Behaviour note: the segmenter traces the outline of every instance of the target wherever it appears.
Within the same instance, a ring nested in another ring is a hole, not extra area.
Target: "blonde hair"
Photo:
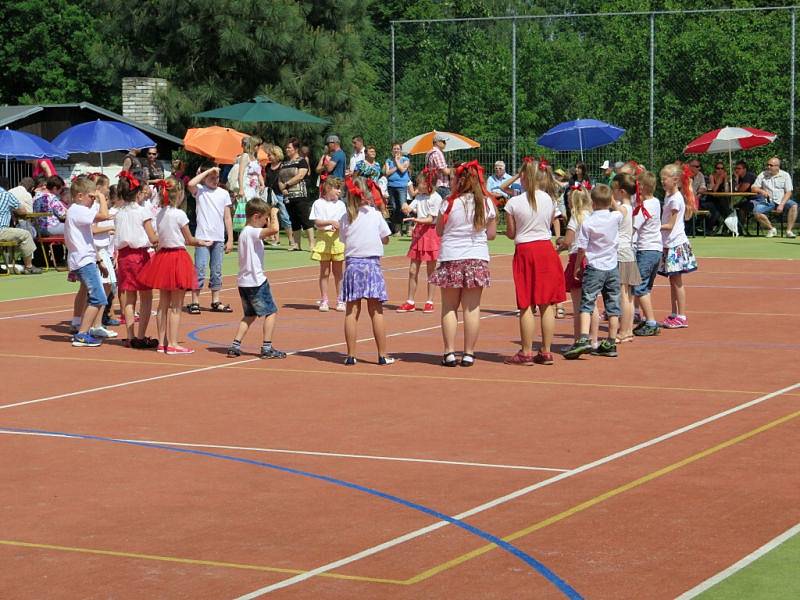
[[[168,198],[169,206],[175,208],[179,208],[184,199],[184,193],[183,184],[178,178],[170,177],[165,180],[166,189]]]
[[[683,168],[673,163],[670,163],[662,168],[660,173],[662,176],[666,175],[670,177],[677,177],[681,183],[683,188],[682,193],[684,200],[685,207],[684,220],[689,220],[695,212],[696,208],[694,202],[694,197],[691,178],[689,178]]]
[[[638,181],[643,194],[648,194],[653,195],[656,189],[657,179],[655,174],[649,171],[646,171],[637,176],[637,181]]]
[[[73,199],[79,194],[84,193],[93,193],[96,189],[96,183],[87,177],[79,177],[73,180],[69,189],[70,195]]]
[[[349,221],[352,224],[357,218],[360,207],[365,204],[369,204],[369,198],[371,198],[371,194],[367,186],[363,177],[358,176],[352,178],[352,182],[355,187],[360,193],[353,193],[348,186],[347,193],[346,207]]]
[[[591,192],[591,199],[594,205],[595,205],[600,209],[609,209],[613,206],[611,188],[604,184],[599,184],[593,188]]]
[[[572,216],[573,215],[578,226],[580,226],[586,216],[592,212],[592,199],[588,190],[582,187],[571,191],[568,200]]]
[[[277,160],[281,161],[284,159],[284,155],[283,151],[280,146],[273,144],[267,145],[266,151],[268,154],[274,156]]]
[[[256,156],[258,147],[264,142],[260,137],[256,136],[249,136],[242,139],[242,146],[245,152],[253,159],[257,158]]]
[[[340,178],[336,177],[328,177],[322,185],[321,188],[321,192],[324,196],[324,194],[332,189],[336,189],[341,190],[343,187],[343,182]]]

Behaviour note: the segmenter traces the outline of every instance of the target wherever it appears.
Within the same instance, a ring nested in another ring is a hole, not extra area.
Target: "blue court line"
[[[228,344],[215,341],[211,341],[200,338],[198,334],[208,330],[229,326],[232,324],[229,323],[225,324],[217,324],[200,327],[191,331],[186,334],[189,340],[211,346],[226,347]],[[237,327],[238,323],[236,323]]]
[[[503,550],[525,562],[552,584],[565,596],[573,600],[582,600],[582,596],[574,589],[545,565],[515,546],[493,535],[463,521],[417,503],[365,486],[328,476],[265,462],[230,455],[153,443],[149,443],[90,435],[30,429],[0,427],[0,432],[46,435],[85,440],[114,443],[161,450],[241,463],[314,479],[374,496],[409,508],[454,525],[469,533],[496,545]]]

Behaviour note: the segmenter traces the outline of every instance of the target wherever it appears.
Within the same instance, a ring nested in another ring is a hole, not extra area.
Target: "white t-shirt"
[[[355,152],[351,157],[349,163],[349,169],[352,173],[356,171],[356,165],[361,161],[365,160],[366,147],[359,152]]]
[[[574,212],[570,217],[569,221],[567,225],[567,229],[573,231],[574,235],[573,240],[569,247],[568,254],[574,254],[578,251],[577,240],[577,234],[579,227],[576,217]],[[584,212],[582,222],[592,214],[592,210],[588,210]],[[659,245],[660,243],[660,236],[659,238]]]
[[[22,186],[18,186],[6,191],[13,195],[19,201],[19,207],[27,212],[32,212],[33,200],[33,196]]]
[[[634,217],[634,244],[637,251],[661,251],[663,247],[660,228],[661,224],[660,212],[661,208],[660,200],[654,197],[644,200],[643,207]],[[650,215],[650,219],[645,217],[643,210],[647,210]]]
[[[551,224],[556,215],[556,207],[551,197],[545,192],[541,190],[536,190],[535,195],[536,209],[535,213],[531,208],[527,192],[513,197],[507,201],[504,210],[513,216],[516,229],[516,234],[514,240],[515,244],[547,240],[551,240]]]
[[[434,223],[437,214],[442,203],[442,197],[435,191],[431,194],[418,194],[409,206],[411,210],[415,212],[418,218],[426,218],[430,216],[434,216]]]
[[[588,265],[600,270],[608,271],[615,268],[618,264],[617,249],[619,234],[619,224],[623,217],[619,211],[613,211],[602,209],[593,212],[585,218],[579,230],[577,238],[577,247],[585,249],[585,254]]]
[[[182,232],[182,227],[189,224],[189,220],[185,212],[178,208],[167,206],[160,209],[156,217],[156,226],[159,239],[159,248],[181,248],[185,247],[185,239]]]
[[[320,198],[313,202],[309,218],[310,220],[333,221],[339,222],[346,213],[346,205],[340,200],[330,201],[323,198]],[[326,231],[333,231],[333,226],[327,225],[319,229]]]
[[[197,188],[196,201],[196,216],[197,224],[195,238],[212,241],[224,241],[225,232],[224,217],[226,208],[232,204],[229,193],[221,187],[212,188],[199,184]]]
[[[110,247],[112,240],[112,231],[105,231],[105,232],[94,234],[94,245],[96,249],[104,249]],[[110,219],[96,223],[96,226],[100,228],[110,227],[114,227],[114,216],[118,210],[109,208],[108,212],[110,216]],[[99,211],[99,204],[95,203],[94,205]]]
[[[262,229],[246,225],[239,234],[238,243],[239,270],[237,283],[239,287],[259,287],[266,279],[263,269],[264,246],[263,241],[260,237]]]
[[[144,227],[144,223],[149,220],[152,221],[152,212],[147,207],[141,206],[134,202],[130,202],[125,204],[115,215],[115,228],[114,243],[116,248],[119,249],[127,247],[132,248],[146,248],[151,246],[150,242]]]
[[[88,207],[75,203],[67,209],[64,232],[65,243],[68,249],[68,267],[70,271],[74,271],[97,260],[93,240],[93,235],[91,230],[94,219],[99,209],[97,206]]]
[[[444,228],[441,243],[439,257],[439,262],[468,259],[490,261],[486,228],[475,230],[473,225],[474,209],[474,199],[473,194],[467,193],[455,199],[454,204]],[[485,201],[487,221],[496,218],[496,212],[493,202],[486,197]],[[447,201],[443,200],[438,211],[439,217],[444,214],[447,208]]]
[[[619,234],[617,246],[618,254],[618,258],[620,262],[630,262],[635,259],[633,252],[633,224],[632,213],[633,207],[629,205],[620,204],[618,211],[622,214],[624,210],[623,218],[619,225]]]
[[[685,201],[681,191],[676,191],[675,193],[665,198],[663,206],[661,218],[662,224],[670,222],[673,210],[678,210],[674,227],[670,230],[661,230],[662,242],[663,248],[670,248],[678,246],[689,242],[685,232],[684,218],[685,212]]]
[[[760,173],[752,185],[765,191],[772,202],[779,204],[785,193],[793,191],[793,185],[791,177],[786,171],[780,170],[773,177],[768,170]]]
[[[345,245],[345,257],[355,257],[362,258],[383,256],[384,252],[383,238],[391,235],[391,231],[382,214],[373,207],[369,206],[361,206],[356,219],[352,224],[346,212],[340,222],[340,239]]]

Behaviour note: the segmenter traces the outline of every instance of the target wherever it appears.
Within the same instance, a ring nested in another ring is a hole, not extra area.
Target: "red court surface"
[[[359,365],[344,368],[343,314],[316,311],[316,266],[270,273],[280,311],[274,345],[293,354],[283,361],[260,361],[256,355],[260,332],[251,330],[238,360],[224,357],[240,316],[234,278],[227,277],[223,299],[237,308],[233,315],[184,315],[181,329],[196,354],[180,357],[127,349],[114,340],[97,349],[71,348],[66,326],[73,299],[68,295],[0,302],[0,350],[4,374],[0,397],[0,496],[4,514],[0,543],[0,590],[5,598],[462,598],[673,598],[730,565],[799,521],[800,385],[797,378],[798,332],[793,319],[800,295],[798,262],[702,259],[699,272],[686,277],[691,327],[620,345],[620,358],[586,357],[549,366],[515,367],[501,363],[519,343],[509,256],[494,257],[493,284],[484,292],[478,358],[474,368],[442,369],[439,314],[396,314],[392,309],[405,295],[406,261],[401,256],[383,261],[392,300],[385,311],[390,353],[401,360],[391,367],[378,367],[366,312],[359,324]],[[571,343],[571,307],[557,325],[556,347]],[[670,295],[661,278],[654,294],[659,315],[666,314]],[[500,549],[489,541],[497,537],[511,545]],[[473,529],[439,520],[443,514]]]

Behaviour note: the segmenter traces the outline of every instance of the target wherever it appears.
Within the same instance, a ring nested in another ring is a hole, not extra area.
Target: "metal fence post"
[[[391,27],[391,139],[390,144],[396,139],[396,84],[395,61],[395,26],[392,22]]]
[[[512,143],[512,172],[516,173],[517,167],[517,61],[516,57],[517,35],[517,22],[514,18],[512,21],[512,121],[511,125]]]
[[[655,71],[654,67],[655,51],[655,14],[651,12],[650,17],[650,91],[649,106],[649,164],[651,169],[655,172],[654,157],[654,77]]]
[[[796,81],[796,61],[795,57],[796,51],[796,9],[791,9],[791,63],[790,78],[791,82],[790,89],[790,104],[789,127],[790,138],[789,139],[789,172],[793,177],[795,168],[794,159],[795,123],[795,103]]]

